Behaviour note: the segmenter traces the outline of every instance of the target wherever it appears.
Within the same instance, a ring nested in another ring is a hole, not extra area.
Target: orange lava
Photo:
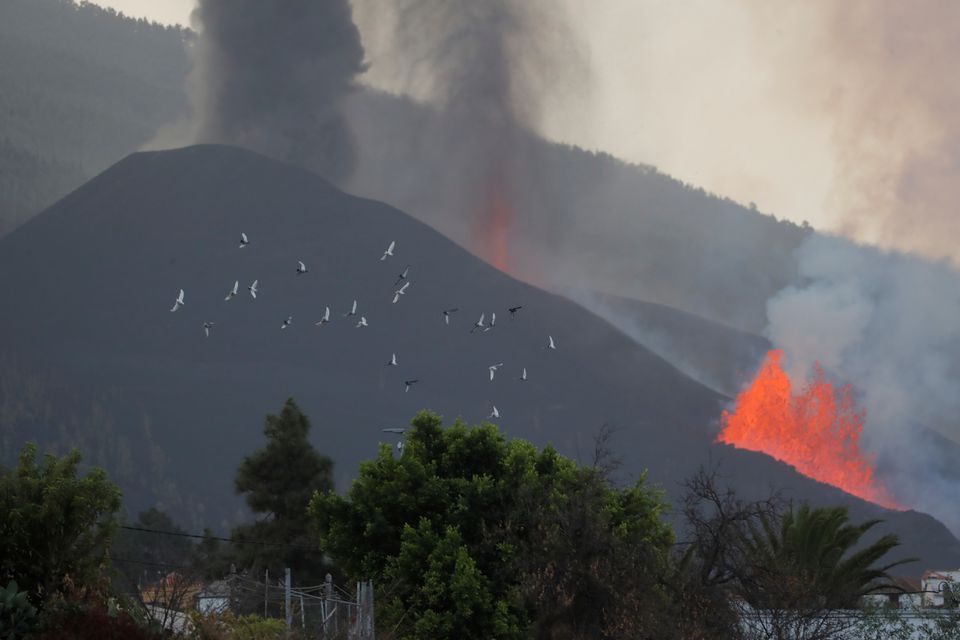
[[[476,236],[478,240],[477,253],[484,259],[498,269],[504,272],[510,272],[509,247],[509,229],[513,211],[512,206],[499,183],[495,181],[487,191],[484,207],[476,218]]]
[[[800,473],[819,481],[833,485],[853,495],[889,508],[901,508],[876,478],[872,458],[860,450],[859,442],[865,415],[854,407],[849,384],[836,390],[825,378],[822,369],[817,365],[814,377],[799,392],[795,392],[790,379],[781,367],[783,351],[775,350],[769,352],[751,385],[739,394],[733,413],[724,411],[721,420],[723,426],[717,440],[736,447],[765,453],[796,468]]]

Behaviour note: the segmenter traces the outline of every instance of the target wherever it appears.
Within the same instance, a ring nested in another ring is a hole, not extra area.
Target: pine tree
[[[235,490],[245,496],[246,503],[258,517],[257,522],[235,528],[231,537],[250,542],[235,545],[234,558],[238,570],[248,570],[257,575],[268,569],[272,575],[280,576],[285,567],[293,569],[298,581],[321,581],[328,569],[316,544],[316,536],[311,534],[311,522],[306,510],[315,492],[325,493],[333,489],[332,472],[333,464],[330,458],[317,452],[308,440],[310,422],[291,397],[286,402],[280,414],[266,416],[264,433],[268,441],[265,446],[244,459],[235,476]]]

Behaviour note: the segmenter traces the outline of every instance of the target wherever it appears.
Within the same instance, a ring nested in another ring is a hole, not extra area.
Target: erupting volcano
[[[822,369],[817,365],[814,377],[798,392],[794,391],[792,382],[781,366],[783,351],[770,351],[750,386],[738,395],[734,411],[722,413],[722,429],[717,440],[736,447],[765,453],[796,468],[800,473],[819,481],[833,485],[851,494],[889,508],[900,508],[887,491],[876,478],[872,459],[861,451],[859,442],[863,426],[864,414],[855,410],[849,385],[836,389],[825,379]]]

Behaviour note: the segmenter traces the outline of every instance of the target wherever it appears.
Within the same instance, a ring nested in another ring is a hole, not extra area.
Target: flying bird
[[[449,308],[451,309],[446,309],[442,311],[443,317],[446,324],[449,325],[450,321],[450,315],[458,311],[458,308]]]
[[[523,308],[522,304],[517,306],[511,307],[507,310],[509,311],[511,320],[515,319],[517,312]]]
[[[245,233],[241,232],[241,238],[239,248],[243,248],[247,246],[249,243],[248,237]]]
[[[496,313],[492,311],[490,322],[488,326],[484,328],[484,332],[486,332],[494,328],[496,323]]]
[[[405,294],[406,289],[410,286],[410,282],[408,281],[403,284],[403,286],[399,289],[394,292],[393,304],[397,303],[400,297]]]
[[[482,313],[478,321],[476,322],[471,330],[471,334],[478,329],[482,329],[485,327],[484,323],[485,317],[485,313]]]
[[[216,324],[213,322],[203,322],[203,327],[205,334],[206,337],[209,337],[210,333],[210,329]]]
[[[489,377],[491,382],[494,380],[495,374],[498,368],[503,366],[503,362],[496,364],[488,367],[489,373]]]
[[[180,307],[185,305],[184,298],[184,290],[180,288],[178,297],[175,301],[174,306],[169,310],[172,312],[176,312]]]
[[[302,261],[298,261],[297,273],[298,275],[307,273],[309,271],[308,270],[305,265]]]
[[[254,280],[252,284],[248,287],[250,294],[255,300],[257,296],[257,292],[258,280]]]
[[[232,289],[223,300],[228,301],[234,297],[238,295],[239,282],[235,281]]]
[[[380,259],[383,262],[388,256],[392,257],[395,246],[395,241],[391,241],[388,247],[384,252]]]
[[[403,272],[399,274],[395,282],[394,286],[398,285],[405,280],[406,280],[409,272],[410,266],[408,265],[404,268]]]
[[[492,419],[490,418],[498,419],[501,417],[499,412],[496,406],[494,404],[492,412],[487,417],[487,419]]]
[[[280,328],[285,329],[291,325],[292,321],[292,315],[286,318],[283,322]]]
[[[398,365],[397,358],[395,353],[393,353],[390,360],[387,362],[385,366],[396,366]]]
[[[551,334],[548,338],[549,342],[546,348],[551,350],[555,350],[556,346],[553,338]]]
[[[359,321],[356,325],[356,328],[367,327],[368,325],[367,321],[365,317],[366,316],[361,316]]]
[[[344,314],[343,313],[344,317],[347,317],[356,315],[357,311],[357,300],[355,299],[352,304],[351,310]]]
[[[330,320],[330,309],[327,305],[324,314],[320,320],[314,324],[318,326],[328,323]]]
[[[385,428],[381,429],[382,432],[387,433],[398,434],[402,434],[406,432],[408,428]]]
[[[525,367],[522,369],[522,373],[520,379],[522,381],[527,381],[527,371]]]
[[[404,383],[405,387],[404,389],[404,393],[409,392],[410,388],[420,380],[417,379],[413,379],[409,380],[405,380]]]

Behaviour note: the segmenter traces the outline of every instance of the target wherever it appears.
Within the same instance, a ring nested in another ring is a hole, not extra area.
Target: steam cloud
[[[838,237],[812,235],[797,250],[802,284],[788,287],[768,302],[768,338],[786,353],[787,370],[793,379],[807,378],[817,360],[840,381],[853,383],[867,415],[863,442],[876,453],[880,475],[901,503],[929,512],[954,530],[960,532],[960,518],[955,509],[956,497],[960,492],[960,421],[960,393],[960,275],[947,264],[930,262],[916,257],[859,246]]]
[[[343,99],[353,90],[355,77],[364,70],[364,52],[348,0],[294,0],[281,2],[257,0],[200,0],[191,18],[200,35],[194,51],[194,69],[189,83],[195,114],[195,141],[235,144],[310,168],[337,182],[349,174],[356,161],[356,148],[342,111]]]

